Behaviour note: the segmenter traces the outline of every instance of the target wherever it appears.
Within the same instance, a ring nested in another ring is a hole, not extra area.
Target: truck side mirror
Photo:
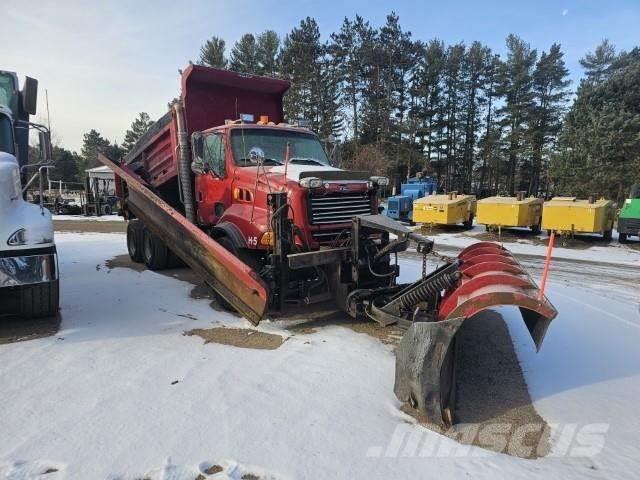
[[[50,163],[51,159],[51,146],[50,133],[47,131],[39,131],[39,138],[40,158],[41,162],[46,163]]]
[[[192,135],[192,160],[191,169],[193,173],[200,174],[206,174],[210,170],[208,165],[204,162],[203,143],[203,135],[199,132],[194,132]]]
[[[194,132],[192,135],[192,148],[193,162],[203,162],[203,137],[201,132]]]
[[[27,76],[21,92],[22,106],[27,113],[31,115],[35,115],[37,107],[37,97],[38,81],[35,79]]]

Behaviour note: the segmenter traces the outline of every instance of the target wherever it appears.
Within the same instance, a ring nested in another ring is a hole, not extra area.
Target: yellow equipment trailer
[[[498,227],[503,228],[510,228],[519,227],[530,228],[533,233],[538,234],[541,230],[541,226],[543,202],[542,198],[531,197],[527,198],[524,192],[519,192],[517,196],[513,197],[495,196],[479,200],[477,206],[477,223],[486,225],[487,230]]]
[[[467,228],[471,228],[476,211],[476,196],[460,194],[456,192],[450,192],[446,194],[432,195],[415,200],[413,204],[413,222],[432,225],[449,225],[462,224]]]
[[[555,197],[544,203],[543,211],[542,228],[549,232],[552,230],[562,235],[570,235],[582,233],[600,234],[607,240],[611,239],[615,213],[614,202],[602,198],[598,200],[591,196],[588,200],[578,200],[574,197]]]

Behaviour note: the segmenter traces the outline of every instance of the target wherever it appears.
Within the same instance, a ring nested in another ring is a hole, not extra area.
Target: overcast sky
[[[121,142],[125,131],[139,111],[146,111],[155,119],[165,112],[167,102],[179,93],[178,69],[197,58],[200,45],[214,34],[227,40],[228,50],[243,33],[273,29],[283,36],[306,15],[317,19],[324,39],[339,28],[345,16],[352,18],[357,12],[376,26],[383,23],[387,13],[393,9],[399,14],[402,26],[420,40],[440,37],[448,43],[479,40],[501,54],[504,50],[504,38],[510,33],[517,34],[541,51],[554,42],[561,42],[574,82],[580,78],[579,58],[596,47],[602,38],[608,38],[620,49],[628,49],[640,44],[640,0],[496,1],[457,0],[449,2],[424,0],[383,2],[371,0],[345,1],[326,0],[230,1],[193,1],[180,5],[179,1],[77,1],[28,1],[0,0],[0,68],[37,78],[40,86],[38,119],[45,119],[44,90],[48,89],[52,128],[55,140],[65,148],[80,150],[83,133],[94,128],[111,140]]]

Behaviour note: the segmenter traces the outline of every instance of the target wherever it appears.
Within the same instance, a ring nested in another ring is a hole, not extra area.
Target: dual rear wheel
[[[143,225],[141,221],[136,218],[128,222],[127,229],[127,246],[129,255],[132,261],[139,263],[143,263],[151,270],[160,270],[171,266],[169,260],[172,255],[167,246],[155,235]]]
[[[168,248],[164,242],[148,229],[144,225],[139,219],[133,219],[128,222],[127,229],[127,245],[128,253],[132,261],[138,263],[143,263],[151,270],[157,271],[167,268],[178,266],[183,262]],[[223,236],[215,239],[220,245],[256,270],[260,270],[260,261],[244,250],[240,250],[236,249],[230,237]],[[220,306],[227,310],[235,310],[230,303],[225,300],[218,292],[214,290],[216,299]]]

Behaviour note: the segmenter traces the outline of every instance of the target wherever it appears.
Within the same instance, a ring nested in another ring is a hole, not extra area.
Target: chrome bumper
[[[29,254],[22,256],[0,257],[0,288],[48,282],[54,281],[58,279],[57,254],[53,252],[44,254]]]

